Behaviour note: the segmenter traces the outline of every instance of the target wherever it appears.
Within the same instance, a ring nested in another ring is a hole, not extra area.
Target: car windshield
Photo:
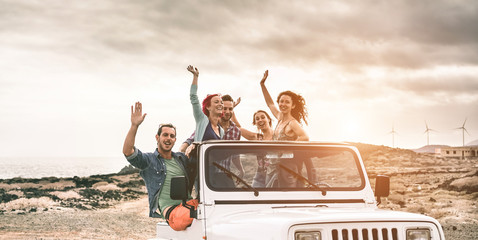
[[[357,190],[362,189],[365,184],[364,179],[358,159],[354,151],[345,147],[303,146],[273,145],[251,146],[238,146],[224,145],[211,147],[206,152],[206,178],[208,186],[212,189],[218,191],[275,191],[279,190],[284,191],[315,191],[319,190],[324,191]]]

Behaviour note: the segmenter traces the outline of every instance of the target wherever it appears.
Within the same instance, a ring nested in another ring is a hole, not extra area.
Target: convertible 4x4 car
[[[354,146],[340,143],[261,141],[207,141],[198,144],[193,154],[197,158],[198,168],[195,194],[199,201],[198,210],[190,212],[194,219],[192,225],[183,231],[174,231],[164,222],[158,222],[156,239],[205,239],[210,240],[263,239],[316,240],[320,239],[343,240],[445,240],[441,224],[433,218],[423,215],[378,209],[377,205],[382,197],[387,197],[389,193],[389,178],[385,176],[376,176],[374,194],[359,152]],[[172,184],[171,196],[176,199],[185,199],[187,188],[184,178],[174,178]],[[234,161],[243,163],[244,173],[235,168]]]

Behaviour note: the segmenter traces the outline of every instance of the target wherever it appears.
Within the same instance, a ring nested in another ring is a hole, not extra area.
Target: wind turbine
[[[387,134],[392,134],[392,146],[394,149],[394,135],[397,133],[394,129],[394,125],[392,125],[392,131]]]
[[[429,145],[429,132],[432,131],[436,131],[434,129],[430,129],[428,126],[427,122],[425,120],[426,128],[426,129],[424,133],[428,134],[427,135],[427,145]]]
[[[465,126],[467,119],[468,118],[466,118],[462,126],[458,128],[455,129],[462,129],[463,142],[463,146],[465,146],[465,140],[464,135],[465,131],[469,134],[465,127]]]

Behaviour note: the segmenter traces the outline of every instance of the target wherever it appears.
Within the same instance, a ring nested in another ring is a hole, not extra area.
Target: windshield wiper
[[[311,186],[315,189],[321,191],[322,195],[325,196],[326,194],[326,190],[322,187],[320,187],[313,183],[308,179],[299,174],[285,166],[281,164],[278,164],[281,168],[285,170],[289,173],[293,175],[304,182],[308,183]]]
[[[213,162],[214,167],[215,166],[224,172],[229,176],[231,176],[235,178],[240,182],[246,186],[247,188],[252,190],[253,192],[254,190],[254,196],[256,196],[256,198],[259,194],[258,190],[253,187],[246,182],[241,178],[229,170],[225,168],[216,162]]]

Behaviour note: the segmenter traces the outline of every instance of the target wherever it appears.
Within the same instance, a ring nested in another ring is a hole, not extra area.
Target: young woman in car
[[[271,118],[267,112],[263,110],[259,110],[253,114],[253,125],[257,126],[257,131],[253,132],[246,129],[242,127],[240,127],[241,132],[241,136],[249,140],[273,140],[272,122]],[[257,156],[257,169],[255,175],[253,179],[252,186],[256,188],[262,188],[266,187],[266,178],[267,170],[269,166],[269,160],[264,157]],[[233,120],[235,121],[236,125],[241,126],[240,125],[234,115]]]
[[[309,137],[300,124],[303,122],[307,125],[307,110],[305,106],[305,100],[302,96],[291,91],[285,91],[280,93],[277,98],[278,108],[276,106],[265,85],[265,82],[268,76],[268,70],[266,70],[260,83],[264,98],[268,107],[278,121],[273,133],[273,140],[286,141],[308,141]],[[274,186],[289,188],[299,187],[304,184],[296,179],[297,178],[289,173],[284,167],[299,174],[301,173],[303,164],[307,166],[307,172],[309,179],[314,178],[310,159],[297,162],[282,160],[271,160],[267,171],[266,184],[267,187],[276,187]]]
[[[305,100],[302,96],[291,91],[285,91],[280,93],[277,98],[278,108],[276,106],[265,85],[265,82],[268,76],[268,70],[266,70],[260,83],[265,101],[272,113],[278,121],[273,134],[273,139],[276,140],[303,141],[308,141],[309,137],[302,127],[301,124],[303,120],[307,125],[307,110],[305,106]]]

